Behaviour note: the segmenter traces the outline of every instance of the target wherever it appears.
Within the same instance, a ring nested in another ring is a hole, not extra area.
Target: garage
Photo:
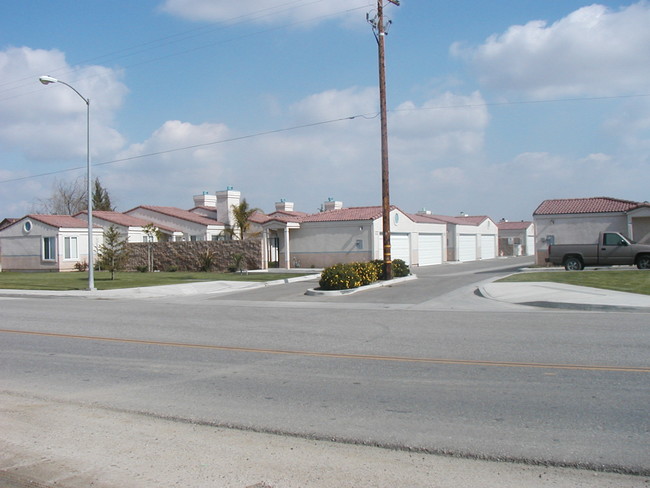
[[[527,235],[526,238],[526,246],[525,255],[529,256],[533,256],[535,253],[535,236],[533,235]]]
[[[418,240],[419,258],[419,266],[427,266],[441,264],[443,261],[443,246],[442,235],[438,234],[419,234]]]
[[[410,253],[409,236],[408,234],[392,233],[391,236],[391,260],[399,259],[403,260],[407,265],[410,265]]]
[[[460,234],[458,237],[458,261],[464,262],[465,261],[475,261],[477,258],[477,236],[475,235]]]
[[[481,259],[491,259],[496,258],[496,244],[497,240],[496,235],[490,234],[486,235],[481,235]]]

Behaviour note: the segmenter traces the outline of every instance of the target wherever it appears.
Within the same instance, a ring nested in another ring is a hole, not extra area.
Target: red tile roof
[[[417,213],[419,214],[408,214],[411,219],[415,222],[420,223],[432,223],[443,224],[447,223],[437,217],[430,214]]]
[[[546,200],[540,204],[533,214],[534,215],[580,214],[585,213],[603,213],[626,212],[641,205],[637,202],[606,197],[593,197],[591,198],[557,199],[551,200]]]
[[[456,217],[440,215],[434,215],[432,214],[428,216],[434,219],[447,223],[458,225],[472,225],[477,226],[490,217],[486,216],[460,216]]]
[[[36,214],[31,214],[26,216],[26,217],[43,223],[50,226],[60,228],[76,228],[87,229],[89,224],[85,221],[69,215],[58,215]],[[94,224],[93,227],[97,227]]]
[[[523,230],[528,228],[533,223],[529,221],[521,221],[519,222],[499,222],[497,225],[499,230]]]
[[[383,210],[381,206],[373,206],[369,207],[353,207],[327,211],[309,215],[304,218],[301,222],[318,222],[341,221],[368,220],[375,220],[382,217],[383,213]],[[399,209],[396,207],[391,205],[391,210]]]
[[[144,226],[152,222],[140,218],[118,212],[94,210],[92,213],[94,217],[119,225],[130,227],[135,227]],[[87,215],[86,211],[76,215]]]
[[[128,213],[138,209],[143,209],[148,210],[172,217],[204,225],[225,225],[218,221],[189,211],[174,207],[141,205],[126,212],[128,215]]]

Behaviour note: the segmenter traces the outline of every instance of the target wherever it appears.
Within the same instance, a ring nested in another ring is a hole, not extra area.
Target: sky
[[[313,213],[329,198],[342,201],[345,207],[382,205],[377,41],[367,20],[376,16],[377,0],[116,0],[110,1],[34,0],[3,3],[0,19],[0,219],[34,213],[57,185],[86,177],[86,102],[64,84],[41,85],[39,76],[48,75],[70,84],[89,102],[92,175],[99,178],[119,212],[144,204],[193,208],[193,196],[233,188],[252,206],[271,213],[279,200],[294,202],[296,210]],[[485,1],[402,0],[399,6],[384,0],[388,32],[386,39],[387,120],[391,204],[411,213],[424,209],[442,215],[487,215],[496,220],[529,220],[543,199],[605,196],[637,201],[650,201],[650,1],[509,0]]]

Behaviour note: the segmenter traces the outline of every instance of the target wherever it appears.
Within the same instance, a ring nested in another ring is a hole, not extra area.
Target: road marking
[[[339,359],[350,359],[393,362],[420,363],[427,364],[476,366],[495,367],[528,368],[591,371],[650,373],[650,367],[638,367],[591,365],[541,363],[513,362],[427,358],[371,355],[292,350],[269,349],[184,343],[92,336],[46,332],[0,329],[0,333],[49,337],[55,338],[109,342],[166,347],[188,348],[276,355],[284,355]]]

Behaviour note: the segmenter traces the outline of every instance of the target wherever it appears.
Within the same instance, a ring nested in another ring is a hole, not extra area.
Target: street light
[[[87,127],[86,136],[86,152],[87,174],[87,202],[88,224],[88,290],[92,291],[96,290],[94,283],[93,241],[92,197],[91,192],[91,175],[90,152],[90,99],[83,96],[77,89],[65,82],[52,77],[44,75],[38,78],[42,84],[47,85],[54,83],[60,83],[72,89],[86,104],[86,123]]]

